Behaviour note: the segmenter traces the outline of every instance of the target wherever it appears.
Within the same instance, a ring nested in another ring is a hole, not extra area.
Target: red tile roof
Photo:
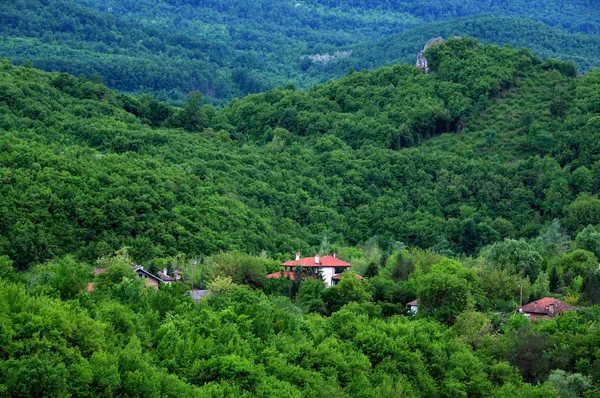
[[[520,312],[553,315],[576,309],[574,307],[554,298],[546,297],[528,304],[516,309]]]
[[[282,272],[278,272],[272,273],[267,275],[267,278],[275,278],[280,279],[282,276],[291,280],[294,280],[294,273],[290,271],[286,271]]]
[[[406,306],[418,306],[418,300],[413,300],[415,301],[412,301],[406,304]]]
[[[341,274],[336,274],[331,278],[334,280],[340,280],[341,278]],[[363,277],[357,274],[353,273],[350,274],[354,275],[357,279],[364,279]]]
[[[302,267],[351,267],[351,264],[350,264],[332,256],[323,256],[319,258],[319,263],[315,263],[315,256],[302,258],[298,260],[291,260],[280,264],[281,266],[290,267],[294,267],[298,265]]]

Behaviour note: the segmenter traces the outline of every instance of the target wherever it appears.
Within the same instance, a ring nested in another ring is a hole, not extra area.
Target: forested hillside
[[[114,93],[96,83],[62,74],[44,74],[28,66],[17,68],[4,61],[2,81],[3,172],[6,183],[2,189],[2,252],[11,256],[20,267],[70,252],[91,260],[127,244],[141,260],[180,252],[200,254],[237,249],[257,254],[263,250],[276,257],[317,246],[325,233],[334,243],[354,245],[375,237],[385,248],[398,241],[424,248],[446,245],[453,252],[471,254],[483,246],[508,237],[532,238],[556,217],[574,234],[598,216],[584,216],[586,209],[596,207],[598,153],[592,137],[595,130],[597,69],[578,77],[574,64],[551,60],[545,63],[525,50],[480,46],[466,38],[429,50],[434,74],[426,75],[412,66],[398,65],[373,72],[358,72],[307,91],[280,89],[234,101],[219,113],[201,102],[200,93],[192,94],[180,111],[145,96],[137,98]]]
[[[194,90],[202,91],[206,102],[224,104],[233,98],[291,84],[305,90],[320,82],[345,75],[351,69],[375,68],[401,61],[411,62],[429,38],[437,36],[466,35],[478,38],[484,43],[509,44],[516,48],[527,46],[536,55],[566,60],[575,59],[581,72],[599,64],[597,55],[600,14],[594,1],[575,0],[526,2],[521,0],[478,2],[447,1],[442,3],[425,0],[410,2],[342,2],[321,1],[287,2],[268,0],[240,1],[172,1],[21,0],[1,3],[0,8],[0,54],[19,64],[29,59],[36,68],[91,77],[121,91],[152,94],[156,98],[179,105]]]
[[[573,34],[548,26],[543,23],[521,18],[488,16],[473,16],[445,21],[426,24],[379,40],[349,46],[345,49],[352,52],[352,57],[345,58],[332,63],[311,65],[307,70],[307,74],[316,77],[326,75],[341,76],[352,68],[356,70],[371,69],[386,65],[392,65],[396,63],[415,63],[417,54],[429,39],[435,37],[449,38],[455,36],[463,36],[476,37],[481,42],[486,44],[509,45],[515,48],[525,47],[544,59],[551,58],[566,60],[574,60],[580,72],[586,71],[595,66],[600,66],[600,60],[597,50],[600,46],[600,36],[594,35]]]
[[[455,38],[426,50],[431,74],[403,64],[350,74],[302,92],[291,86],[235,100],[219,110],[203,103],[202,94],[194,91],[178,109],[150,97],[115,93],[94,79],[40,71],[27,62],[18,67],[3,59],[0,66],[0,396],[257,397],[596,397],[600,394],[599,311],[600,191],[600,68],[579,76],[575,63],[539,58],[528,50],[479,44],[475,39]],[[347,274],[331,289],[295,270],[295,279],[266,279],[298,250],[304,255],[337,252],[363,279]],[[534,323],[514,311],[521,303],[552,296],[578,307],[551,320]],[[129,267],[139,263],[151,272],[180,270],[186,282],[150,288]],[[211,290],[207,298],[195,303],[186,292],[192,287]],[[408,312],[405,303],[418,299],[417,315]]]

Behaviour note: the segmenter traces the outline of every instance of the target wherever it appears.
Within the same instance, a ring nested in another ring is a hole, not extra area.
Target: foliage
[[[591,381],[589,377],[586,377],[578,373],[572,374],[568,374],[562,370],[558,369],[551,372],[548,379],[555,387],[558,391],[560,398],[573,398],[580,397],[591,385]]]
[[[242,4],[230,1],[170,1],[142,0],[135,2],[84,0],[36,0],[8,2],[1,11],[4,23],[0,30],[0,52],[17,64],[28,62],[41,69],[85,76],[122,91],[151,93],[154,97],[181,105],[189,93],[200,90],[206,100],[222,104],[233,98],[288,85],[306,89],[317,83],[344,76],[349,70],[363,70],[403,62],[414,64],[417,53],[431,37],[472,36],[487,44],[510,45],[516,48],[526,46],[542,58],[575,59],[582,72],[600,64],[597,52],[600,15],[593,2],[577,0],[530,2],[515,0],[498,2],[448,1],[441,4],[427,0],[408,2],[349,2],[315,0],[293,3],[256,0]]]

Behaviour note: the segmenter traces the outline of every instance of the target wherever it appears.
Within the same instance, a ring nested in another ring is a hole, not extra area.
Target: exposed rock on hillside
[[[431,46],[440,44],[444,42],[444,39],[441,37],[437,37],[429,40],[425,45],[423,49],[423,50],[418,53],[417,58],[416,66],[421,69],[425,74],[429,73],[429,70],[427,60],[424,56],[425,51]]]

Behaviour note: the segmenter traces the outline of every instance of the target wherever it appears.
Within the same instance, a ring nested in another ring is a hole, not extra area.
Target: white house
[[[330,256],[324,256],[322,257],[317,254],[313,257],[300,258],[300,253],[296,253],[296,259],[279,264],[284,268],[284,272],[279,272],[267,275],[267,277],[272,278],[289,277],[293,279],[293,271],[295,267],[299,266],[308,271],[317,275],[320,270],[323,280],[328,288],[332,286],[339,280],[339,274],[349,269],[352,265],[337,258],[335,253]]]
[[[418,309],[418,300],[416,300],[409,302],[407,305],[408,308],[409,306],[409,312],[414,315],[415,314],[417,313]]]

